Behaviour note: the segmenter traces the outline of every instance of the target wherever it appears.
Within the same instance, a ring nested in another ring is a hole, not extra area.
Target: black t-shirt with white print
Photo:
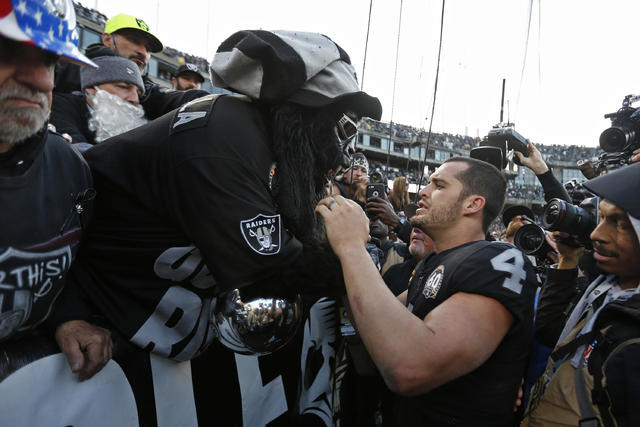
[[[97,145],[84,154],[91,167],[98,196],[96,200],[96,213],[72,276],[96,309],[121,333],[139,347],[176,360],[188,360],[201,353],[213,338],[210,322],[215,296],[225,291],[268,279],[294,260],[302,251],[302,244],[288,233],[272,196],[271,187],[275,163],[262,113],[254,104],[241,98],[208,96],[194,101],[148,124]]]
[[[536,286],[535,273],[530,263],[517,248],[507,243],[479,241],[467,243],[439,253],[431,252],[418,266],[410,284],[407,299],[408,308],[422,320],[432,310],[457,292],[476,294],[492,298],[500,302],[514,316],[514,323],[498,347],[485,363],[473,371],[422,395],[399,399],[399,425],[457,425],[505,426],[512,425],[513,409],[518,388],[526,366],[533,327],[533,304]]]

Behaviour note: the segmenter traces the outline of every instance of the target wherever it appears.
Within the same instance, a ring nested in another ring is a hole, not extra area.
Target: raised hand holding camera
[[[541,175],[547,172],[549,169],[544,159],[539,151],[531,141],[527,139],[527,148],[528,156],[523,153],[519,151],[514,152],[515,157],[518,159],[520,164],[528,168],[533,171],[537,175]]]

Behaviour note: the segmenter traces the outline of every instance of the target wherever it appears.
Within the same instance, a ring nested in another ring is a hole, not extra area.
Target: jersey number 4
[[[491,259],[491,263],[495,271],[500,271],[510,274],[504,281],[502,286],[516,293],[520,294],[522,290],[522,283],[526,278],[526,273],[524,269],[524,259],[521,251],[515,248],[511,248],[503,252]]]

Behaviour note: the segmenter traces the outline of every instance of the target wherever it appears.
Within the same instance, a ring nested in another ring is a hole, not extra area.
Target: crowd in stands
[[[207,73],[209,72],[209,64],[207,60],[203,58],[183,52],[173,48],[166,46],[163,52],[164,54],[174,58],[183,58],[187,63],[191,63],[197,65],[200,71]]]
[[[578,160],[591,158],[597,156],[602,150],[598,147],[588,147],[573,145],[548,145],[538,144],[537,146],[547,161],[553,162],[560,161],[564,162],[568,161],[572,162]]]
[[[515,183],[513,180],[509,180],[507,190],[507,198],[512,198],[530,200],[537,200],[539,201],[544,200],[544,194],[543,190],[541,186],[528,185],[520,184]]]
[[[420,171],[416,169],[405,170],[404,168],[388,167],[384,162],[371,160],[370,165],[372,173],[376,172],[382,174],[387,180],[393,180],[401,176],[405,176],[410,184],[416,184],[420,176]],[[519,184],[512,180],[508,180],[507,197],[510,198],[541,201],[544,200],[544,194],[541,186],[537,185],[529,185]],[[428,182],[428,176],[423,176],[422,181],[423,185]]]
[[[377,133],[388,137],[390,126],[392,136],[398,138],[402,138],[414,140],[426,144],[428,137],[428,132],[423,129],[397,123],[381,122],[366,118],[360,122],[361,130],[371,133]],[[563,162],[591,158],[597,155],[600,151],[600,147],[588,147],[573,145],[552,145],[536,144],[546,161],[554,162],[561,161]],[[432,133],[430,141],[430,146],[440,146],[455,150],[469,151],[474,147],[479,145],[481,139],[468,136],[446,133]]]
[[[91,8],[86,7],[82,5],[82,4],[78,2],[74,2],[74,5],[77,16],[79,16],[86,19],[101,25],[105,24],[108,18],[103,14]]]

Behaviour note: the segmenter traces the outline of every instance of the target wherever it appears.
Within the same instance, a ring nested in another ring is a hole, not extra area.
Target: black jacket
[[[54,92],[50,121],[56,128],[57,132],[61,133],[66,133],[70,135],[74,144],[84,142],[95,145],[95,132],[89,130],[88,123],[90,116],[89,109],[84,95],[79,93],[62,93]]]
[[[572,204],[572,200],[568,193],[564,187],[555,177],[550,169],[543,174],[537,176],[543,189],[545,200],[547,202],[554,198],[558,198],[566,201]]]

